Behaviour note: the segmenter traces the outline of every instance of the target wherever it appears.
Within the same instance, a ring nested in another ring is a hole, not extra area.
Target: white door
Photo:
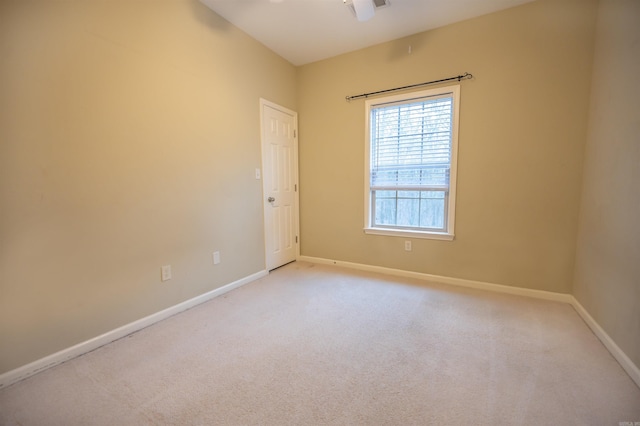
[[[264,212],[266,263],[267,270],[271,270],[295,260],[298,250],[297,147],[297,113],[261,99],[262,149]]]

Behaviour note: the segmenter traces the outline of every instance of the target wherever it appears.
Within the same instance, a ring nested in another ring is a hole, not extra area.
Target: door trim
[[[294,198],[294,228],[296,236],[295,249],[295,260],[299,259],[300,255],[300,242],[299,209],[299,196],[300,190],[299,179],[298,144],[298,114],[294,111],[263,98],[259,98],[260,118],[260,140],[261,162],[261,177],[262,183],[261,200],[263,220],[264,262],[266,271],[277,268],[277,266],[272,268],[267,264],[267,237],[266,233],[267,229],[266,217],[265,213],[267,188],[265,188],[264,169],[265,169],[264,134],[265,127],[264,116],[264,107],[266,106],[292,116],[294,124],[294,139],[293,144],[294,152],[293,156],[294,166],[294,180],[296,187]]]

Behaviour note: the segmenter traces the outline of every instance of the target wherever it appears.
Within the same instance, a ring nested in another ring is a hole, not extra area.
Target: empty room
[[[640,2],[633,0],[0,0],[0,425],[314,425],[539,424],[640,425],[640,57]]]

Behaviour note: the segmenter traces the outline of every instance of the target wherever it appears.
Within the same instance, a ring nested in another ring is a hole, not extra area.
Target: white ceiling
[[[359,22],[342,0],[199,0],[215,12],[295,65],[301,65],[453,23],[533,1],[529,0],[389,0],[390,6],[377,9],[374,17],[367,22]]]

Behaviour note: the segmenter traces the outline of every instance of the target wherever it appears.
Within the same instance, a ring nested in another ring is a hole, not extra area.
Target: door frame
[[[298,260],[300,256],[300,237],[299,214],[299,194],[300,190],[299,179],[298,144],[298,113],[294,111],[263,98],[259,98],[260,116],[260,139],[261,161],[261,178],[262,182],[261,199],[263,222],[264,256],[265,269],[268,271],[277,267],[270,267],[267,263],[267,227],[265,210],[267,206],[266,194],[267,192],[266,183],[264,178],[265,162],[265,152],[264,148],[265,138],[264,133],[266,124],[264,120],[264,107],[266,106],[292,116],[294,124],[293,157],[294,165],[294,182],[295,186],[294,197],[294,206],[293,210],[294,218],[295,244],[295,260]]]

